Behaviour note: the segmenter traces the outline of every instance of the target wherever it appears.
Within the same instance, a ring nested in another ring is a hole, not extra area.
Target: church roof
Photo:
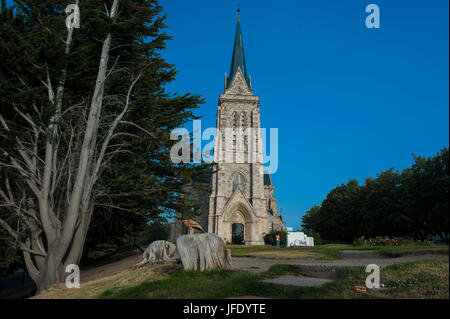
[[[236,32],[234,45],[231,65],[230,72],[227,85],[229,87],[235,76],[237,72],[238,68],[240,68],[242,73],[243,74],[248,86],[250,86],[247,71],[244,52],[243,41],[242,33],[239,19],[238,19],[236,28]]]

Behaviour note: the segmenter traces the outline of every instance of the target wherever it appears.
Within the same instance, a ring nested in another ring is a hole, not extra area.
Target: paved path
[[[342,259],[329,261],[325,260],[297,259],[267,259],[252,257],[233,257],[232,260],[234,269],[243,269],[258,273],[266,271],[274,264],[288,264],[304,266],[304,268],[317,269],[322,269],[318,272],[328,272],[331,268],[350,267],[364,267],[370,264],[375,264],[381,267],[393,264],[413,261],[437,259],[447,260],[449,259],[448,255],[431,254],[407,255],[393,258],[381,256],[371,251],[343,250],[342,252]]]
[[[282,276],[276,278],[266,279],[262,282],[272,283],[278,285],[284,286],[305,287],[318,287],[326,283],[334,281],[332,279],[318,278],[299,276],[286,275]]]
[[[306,259],[266,259],[250,257],[233,257],[233,268],[247,270],[257,273],[267,271],[273,264],[286,264],[299,265],[302,276],[283,275],[276,278],[265,279],[263,282],[271,283],[285,287],[318,287],[326,283],[340,278],[341,270],[342,267],[364,267],[370,264],[375,264],[381,267],[393,264],[413,261],[437,259],[448,260],[448,255],[429,254],[413,255],[408,255],[394,258],[384,257],[377,254],[372,251],[342,250],[341,255],[342,259],[338,260],[325,261]],[[251,298],[251,296],[241,297],[242,298]]]

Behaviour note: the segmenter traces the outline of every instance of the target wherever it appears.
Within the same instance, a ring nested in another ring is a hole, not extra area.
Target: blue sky
[[[279,170],[271,177],[276,187],[275,193],[289,227],[300,228],[302,215],[314,204],[320,204],[328,192],[337,185],[354,177],[363,183],[365,178],[392,167],[401,169],[412,165],[412,154],[431,156],[449,144],[449,83],[448,0],[423,1],[401,0],[352,0],[340,1],[330,0],[278,1],[258,0],[228,1],[194,0],[160,0],[168,16],[166,32],[174,37],[168,44],[164,57],[179,70],[177,81],[168,87],[180,93],[189,92],[201,95],[207,99],[196,114],[203,116],[203,128],[215,126],[218,95],[223,92],[224,72],[229,73],[236,23],[236,9],[239,2],[247,68],[252,78],[254,94],[260,96],[262,127],[279,129]],[[381,29],[369,29],[365,28],[366,6],[371,3],[378,4],[381,12]]]

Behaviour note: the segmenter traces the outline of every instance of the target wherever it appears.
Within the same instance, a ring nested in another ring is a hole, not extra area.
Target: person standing
[[[278,234],[276,234],[276,247],[279,248],[280,239],[280,235]]]

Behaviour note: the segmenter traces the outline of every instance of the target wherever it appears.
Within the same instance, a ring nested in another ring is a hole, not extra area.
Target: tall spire
[[[240,10],[238,8],[238,19],[236,28],[236,32],[234,46],[232,59],[230,73],[228,80],[227,87],[229,87],[235,76],[239,67],[243,74],[248,86],[250,87],[245,60],[244,50],[243,43],[243,39],[241,30],[239,14]]]

